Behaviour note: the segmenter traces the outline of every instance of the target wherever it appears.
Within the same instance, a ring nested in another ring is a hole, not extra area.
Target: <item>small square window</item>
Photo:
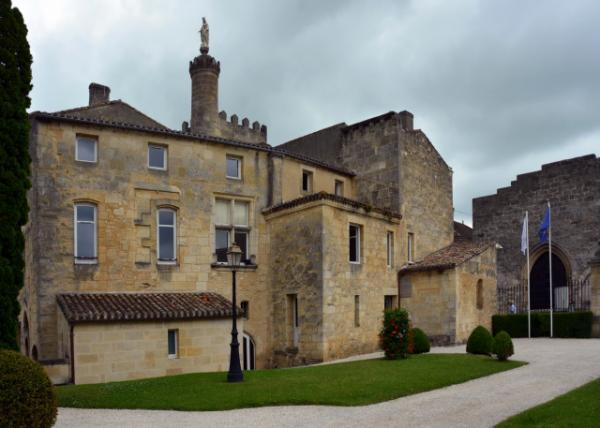
[[[170,359],[174,359],[178,358],[178,330],[174,329],[170,330],[168,330],[168,358]]]
[[[242,162],[241,158],[236,157],[232,156],[227,156],[226,161],[226,177],[233,179],[241,179],[241,166]]]
[[[163,146],[155,145],[148,145],[148,169],[167,170],[167,148]]]
[[[89,162],[93,163],[97,162],[97,141],[94,137],[77,136],[76,147],[75,160],[83,162]]]
[[[302,172],[302,191],[305,192],[312,192],[313,184],[313,176],[312,172],[304,170]]]

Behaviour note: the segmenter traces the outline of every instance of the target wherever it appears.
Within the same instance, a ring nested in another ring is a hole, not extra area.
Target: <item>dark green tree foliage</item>
[[[482,326],[477,326],[473,331],[469,337],[467,343],[466,349],[467,353],[476,354],[489,355],[492,353],[493,339],[492,335],[486,328]]]
[[[36,362],[17,352],[8,350],[0,350],[0,427],[6,428],[15,427],[37,427],[41,428],[52,427],[56,419],[57,411],[57,399],[52,385],[43,368]]]
[[[514,349],[512,340],[509,334],[505,331],[501,331],[494,337],[493,350],[493,354],[495,354],[500,361],[505,361],[514,354]]]
[[[17,338],[17,320],[19,312],[17,297],[23,283],[24,259],[23,260],[24,240],[21,227],[27,223],[28,209],[26,194],[30,186],[30,159],[28,149],[29,121],[26,109],[30,106],[29,93],[31,89],[31,67],[32,59],[27,38],[27,30],[22,16],[18,9],[12,7],[10,0],[0,0],[0,348],[18,349]]]
[[[382,348],[387,359],[407,358],[408,354],[409,330],[409,321],[408,312],[403,309],[394,309],[384,311],[383,327],[379,335],[381,348]]]

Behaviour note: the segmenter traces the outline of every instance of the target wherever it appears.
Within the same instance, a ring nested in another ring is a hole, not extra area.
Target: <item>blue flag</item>
[[[550,207],[547,207],[543,220],[538,233],[541,242],[547,242],[548,240],[548,234],[550,226]]]

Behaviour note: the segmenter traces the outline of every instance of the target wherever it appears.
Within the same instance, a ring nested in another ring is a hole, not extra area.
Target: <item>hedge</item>
[[[555,312],[553,318],[553,329],[554,337],[571,338],[591,338],[593,316],[592,312]],[[494,335],[501,331],[505,331],[512,337],[528,337],[527,314],[518,314],[494,315],[492,318],[492,330]],[[532,337],[550,337],[550,319],[549,312],[531,312],[531,333]]]

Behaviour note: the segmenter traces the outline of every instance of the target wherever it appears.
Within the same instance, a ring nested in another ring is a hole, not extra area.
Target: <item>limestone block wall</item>
[[[466,341],[473,329],[479,325],[483,325],[491,331],[491,318],[496,312],[496,267],[495,263],[496,255],[496,249],[491,245],[486,251],[457,267],[457,291],[458,295],[457,302],[456,331],[456,342],[461,343]]]
[[[151,322],[104,323],[100,324],[79,324],[74,327],[75,384],[100,383],[194,372],[227,371],[229,361],[230,321],[226,319],[220,320],[207,320]],[[169,329],[177,329],[179,338],[178,349],[178,358],[168,358],[167,338]],[[243,320],[240,320],[239,331],[244,329]]]
[[[590,310],[593,312],[594,316],[592,332],[592,336],[598,338],[600,337],[600,256],[599,252],[590,264],[591,273],[590,277],[591,287],[591,305]]]
[[[453,239],[453,204],[452,171],[423,132],[418,131],[403,132],[399,133],[400,145],[400,187],[399,196],[400,208],[407,231],[414,234],[414,260],[419,260],[431,253],[452,243]]]
[[[356,210],[337,204],[326,204],[323,208],[323,246],[324,252],[323,275],[323,359],[328,360],[377,351],[379,347],[378,334],[381,328],[386,295],[392,296],[397,303],[397,293],[396,271],[406,257],[400,244],[403,228],[400,220],[389,218],[372,213],[368,214],[361,210]],[[361,226],[361,264],[353,264],[349,262],[349,227],[351,223]],[[394,246],[392,266],[387,267],[387,232],[394,232]]]
[[[590,275],[589,262],[592,258],[596,249],[600,226],[600,160],[594,154],[544,165],[540,170],[519,175],[508,187],[498,189],[496,194],[473,199],[473,213],[474,239],[478,240],[498,242],[503,248],[498,254],[498,288],[504,288],[518,285],[526,278],[525,259],[520,251],[522,224],[525,211],[529,210],[530,226],[530,250],[533,254],[539,246],[537,232],[546,208],[546,201],[550,200],[552,207],[552,242],[564,255],[573,279],[582,280]]]

